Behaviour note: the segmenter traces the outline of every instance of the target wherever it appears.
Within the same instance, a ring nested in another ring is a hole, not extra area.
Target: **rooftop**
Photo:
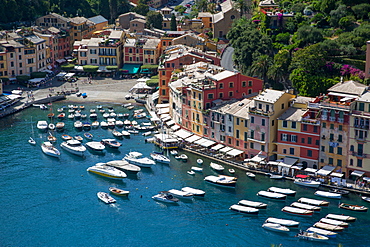
[[[358,82],[351,80],[349,81],[347,81],[340,83],[335,84],[335,85],[328,89],[328,92],[334,92],[348,94],[360,96],[361,95],[366,91],[367,87],[367,86]]]
[[[102,23],[104,22],[108,22],[108,20],[102,16],[100,15],[96,15],[98,16],[95,16],[87,19],[95,23],[96,24]]]
[[[262,101],[268,103],[274,103],[279,100],[281,96],[285,93],[284,91],[280,91],[271,89],[265,89],[264,91],[254,98],[254,100],[258,101]]]
[[[368,91],[366,92],[360,97],[359,97],[357,101],[366,102],[370,102],[370,92]]]
[[[160,39],[148,39],[145,43],[143,47],[143,49],[153,49],[157,48],[158,44],[160,43]]]
[[[303,115],[308,111],[306,110],[300,109],[292,107],[290,107],[277,119],[281,120],[294,121],[299,121],[301,120]]]
[[[124,46],[125,47],[135,47],[136,41],[136,39],[126,39]]]
[[[223,71],[214,75],[215,76],[211,76],[210,78],[216,81],[220,81],[232,76],[236,75],[238,73],[236,73],[232,71],[224,70],[226,71]]]

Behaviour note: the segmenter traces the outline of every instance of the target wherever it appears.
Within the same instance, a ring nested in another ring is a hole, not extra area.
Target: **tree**
[[[282,83],[285,89],[290,88],[291,86],[289,79],[289,67],[291,60],[291,55],[289,51],[290,50],[280,50],[274,57],[272,66],[270,68],[267,74],[268,78],[272,79],[276,83],[274,84]]]
[[[246,0],[233,0],[236,2],[235,6],[238,10],[239,8],[240,13],[240,17],[242,17],[247,13],[250,11],[250,7],[247,2]]]
[[[172,14],[171,19],[170,27],[171,31],[176,31],[177,29],[177,23],[176,18],[174,14]]]
[[[174,10],[180,14],[180,15],[184,15],[182,14],[186,11],[186,7],[182,5],[179,5],[175,6]]]
[[[330,20],[329,22],[332,27],[339,27],[339,22],[341,18],[347,16],[347,9],[346,5],[340,4],[337,9],[330,11]]]
[[[254,54],[255,59],[254,59],[250,68],[250,71],[252,75],[262,78],[265,83],[267,82],[267,73],[272,63],[271,58],[267,55],[258,54]]]
[[[361,3],[363,4],[356,5],[351,8],[354,13],[355,14],[357,19],[364,19],[368,18],[368,14],[370,11],[370,4],[368,3]]]
[[[149,6],[146,4],[141,0],[139,0],[139,2],[136,7],[133,8],[133,11],[141,15],[147,16],[146,15],[148,14],[149,10]]]
[[[163,17],[161,13],[153,11],[149,11],[147,15],[147,18],[146,25],[148,28],[153,27],[153,28],[162,29]]]
[[[300,43],[301,48],[302,47],[307,45],[319,43],[319,42],[323,41],[324,38],[320,29],[314,27],[308,26],[302,26],[297,30],[296,35],[297,38]]]

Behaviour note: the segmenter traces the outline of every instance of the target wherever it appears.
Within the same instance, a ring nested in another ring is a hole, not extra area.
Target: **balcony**
[[[330,121],[336,121],[336,117],[331,117],[330,115],[329,120]]]
[[[265,111],[261,109],[257,109],[256,107],[251,107],[253,108],[249,108],[249,112],[254,114],[268,117],[273,115],[274,113],[274,111]]]
[[[367,138],[363,136],[356,135],[355,138],[358,142],[359,141],[365,142]]]
[[[348,103],[344,103],[334,102],[326,101],[328,102],[322,102],[320,103],[320,107],[327,108],[338,109],[342,110],[349,111],[351,107]]]
[[[316,119],[305,119],[304,117],[301,121],[301,123],[316,125],[320,125],[320,120]]]
[[[344,118],[338,118],[338,122],[340,123],[344,123]]]
[[[308,103],[308,108],[317,109],[319,109],[320,105],[319,103]]]
[[[365,125],[355,124],[354,125],[355,128],[368,130],[369,129],[369,125]]]
[[[328,119],[327,115],[322,115],[321,118],[322,120],[326,121]]]
[[[365,154],[362,152],[349,151],[349,154],[360,158],[366,158],[367,156],[367,154]]]
[[[261,144],[266,144],[266,142],[267,141],[263,140],[264,141],[256,139],[249,137],[246,139],[249,141],[257,142]]]

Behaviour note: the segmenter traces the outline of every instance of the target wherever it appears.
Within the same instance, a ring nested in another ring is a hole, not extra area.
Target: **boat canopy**
[[[325,165],[327,166],[322,167],[318,172],[317,170],[317,175],[327,176],[328,175],[336,168],[333,166]]]

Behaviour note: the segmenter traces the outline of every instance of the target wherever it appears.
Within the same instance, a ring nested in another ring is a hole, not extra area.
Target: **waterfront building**
[[[111,30],[109,35],[104,37],[104,38],[105,39],[98,43],[99,47],[98,53],[99,55],[99,66],[117,66],[117,68],[119,68],[123,65],[122,61],[123,61],[122,57],[123,45],[124,38],[125,36],[123,31],[115,30]]]
[[[146,41],[144,45],[143,46],[143,64],[150,64],[154,65],[158,64],[160,53],[159,45],[160,43],[160,39],[154,38],[152,39],[146,39]]]

